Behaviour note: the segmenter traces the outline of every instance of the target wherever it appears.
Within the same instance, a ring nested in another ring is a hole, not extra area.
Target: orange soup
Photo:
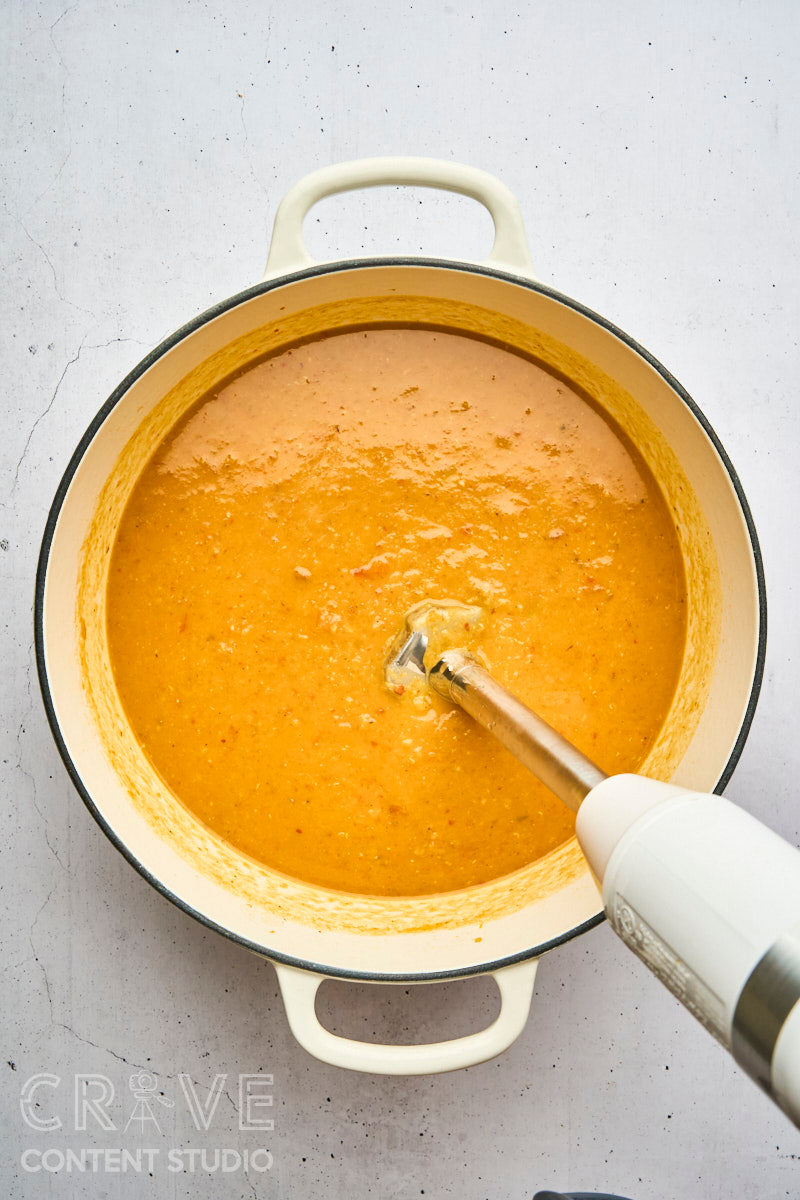
[[[126,508],[112,552],[107,599],[108,636],[115,680],[133,731],[165,783],[198,818],[239,849],[282,873],[329,888],[374,895],[415,895],[453,890],[503,876],[543,856],[572,836],[574,816],[470,719],[434,695],[395,696],[383,681],[383,661],[408,609],[424,598],[451,597],[482,608],[487,619],[477,647],[498,678],[607,771],[637,770],[660,730],[677,684],[685,642],[686,588],[680,547],[668,507],[639,453],[597,405],[526,356],[486,340],[443,329],[398,326],[344,330],[283,349],[207,395],[169,433],[140,476]]]

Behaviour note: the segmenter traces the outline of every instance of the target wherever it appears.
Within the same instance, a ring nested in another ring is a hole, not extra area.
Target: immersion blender
[[[800,1127],[800,852],[729,800],[631,774],[607,775],[494,679],[478,661],[460,650],[445,650],[428,670],[425,661],[429,635],[419,625],[399,638],[387,666],[427,677],[429,687],[473,717],[575,813],[577,840],[601,889],[605,911],[613,930]]]

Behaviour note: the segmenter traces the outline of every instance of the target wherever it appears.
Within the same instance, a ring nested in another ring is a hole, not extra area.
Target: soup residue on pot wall
[[[578,397],[591,393],[591,406],[612,414],[644,450],[648,464],[654,468],[690,571],[687,642],[678,689],[666,725],[660,730],[643,766],[650,773],[667,779],[689,741],[700,713],[716,648],[718,588],[713,550],[702,514],[671,449],[631,396],[580,355],[522,323],[463,303],[402,295],[320,305],[251,332],[200,363],[147,413],[106,483],[84,551],[84,565],[78,600],[78,617],[86,629],[82,653],[87,690],[107,752],[121,778],[127,779],[131,798],[165,842],[210,879],[275,915],[355,932],[446,928],[499,917],[554,893],[586,871],[574,838],[570,838],[536,861],[494,881],[453,894],[405,897],[348,896],[341,906],[335,891],[306,884],[243,855],[177,801],[133,736],[110,672],[105,622],[105,594],[109,556],[105,548],[112,544],[125,506],[156,447],[208,393],[218,391],[241,365],[275,352],[292,341],[374,318],[401,323],[444,320],[450,327],[505,342],[547,364],[550,371],[579,382]],[[519,680],[507,676],[505,682],[523,692]],[[398,603],[392,621],[402,615],[403,605]]]

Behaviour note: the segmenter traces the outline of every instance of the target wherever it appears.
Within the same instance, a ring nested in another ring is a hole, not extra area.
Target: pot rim
[[[755,667],[746,709],[736,741],[713,791],[721,795],[740,758],[751,727],[763,679],[766,645],[767,612],[764,567],[754,521],[740,480],[720,440],[704,413],[675,377],[640,344],[611,321],[563,293],[526,276],[469,262],[418,256],[373,256],[323,263],[261,281],[211,306],[177,329],[148,353],[119,383],[91,421],[73,453],[59,483],[47,517],[37,566],[34,600],[34,639],[37,674],[48,723],[63,763],[84,804],[110,842],[152,887],[202,925],[255,953],[285,965],[343,980],[395,983],[435,982],[490,973],[539,956],[604,922],[603,911],[549,941],[484,964],[439,971],[378,973],[317,963],[269,949],[217,923],[166,886],[130,850],[122,838],[111,828],[90,794],[62,736],[47,674],[44,627],[44,597],[51,546],[67,492],[85,453],[104,421],[136,381],[155,363],[188,336],[227,311],[259,295],[303,279],[339,272],[396,266],[422,267],[468,272],[511,283],[547,297],[579,313],[615,336],[653,368],[687,406],[713,445],[731,482],[748,532],[756,578],[758,599],[758,634]]]

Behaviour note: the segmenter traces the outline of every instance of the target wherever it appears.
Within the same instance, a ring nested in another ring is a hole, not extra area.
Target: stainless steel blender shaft
[[[440,695],[458,705],[489,732],[573,811],[577,811],[588,792],[608,776],[567,740],[497,682],[477,660],[459,650],[450,650],[443,653],[428,675],[429,686]]]

